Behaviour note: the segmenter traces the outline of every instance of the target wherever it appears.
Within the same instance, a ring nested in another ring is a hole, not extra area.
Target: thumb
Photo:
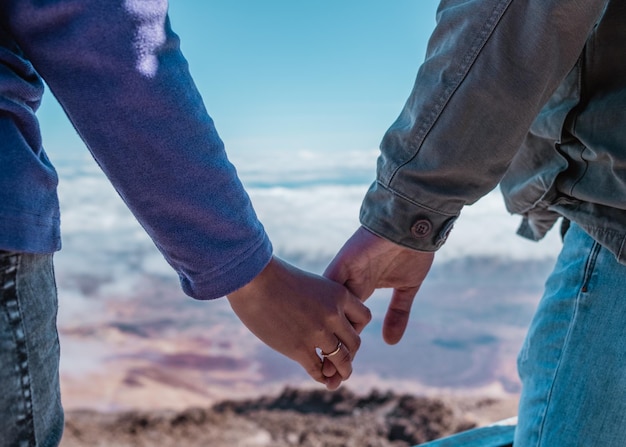
[[[343,285],[347,281],[348,277],[347,269],[344,262],[342,262],[342,254],[340,251],[329,264],[324,271],[323,276],[333,281]]]
[[[323,274],[327,278],[343,285],[354,295],[363,301],[370,297],[374,291],[375,287],[371,280],[371,275],[362,269],[357,267],[351,259],[345,254],[340,252],[327,267]]]
[[[403,336],[408,324],[411,308],[413,302],[419,287],[409,287],[411,288],[394,289],[390,303],[383,324],[383,338],[385,342],[391,345],[398,343]]]

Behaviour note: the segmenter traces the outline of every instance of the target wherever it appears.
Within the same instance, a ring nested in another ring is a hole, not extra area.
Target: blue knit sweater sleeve
[[[0,7],[2,23],[52,91],[98,163],[125,202],[179,276],[185,293],[199,299],[210,299],[222,296],[246,284],[264,268],[271,256],[271,245],[238,178],[235,170],[228,160],[222,143],[197,91],[179,47],[179,39],[170,28],[166,1],[118,0],[5,0]]]

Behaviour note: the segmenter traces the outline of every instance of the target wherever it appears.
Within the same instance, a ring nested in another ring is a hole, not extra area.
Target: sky
[[[424,58],[428,39],[435,26],[437,0],[319,0],[312,2],[289,0],[170,0],[170,19],[199,90],[260,217],[280,254],[315,253],[321,240],[310,237],[324,229],[325,252],[335,252],[358,225],[358,212],[361,199],[374,177],[378,146],[385,131],[397,117],[411,90],[418,69]],[[537,257],[553,252],[556,243],[534,247],[514,234],[519,221],[507,214],[497,192],[479,205],[466,208],[440,258],[447,252],[457,256],[480,253],[528,256],[534,249]],[[93,167],[85,148],[49,92],[44,99],[40,114],[45,147],[53,163],[65,158],[78,156],[82,164]],[[73,188],[61,188],[65,232],[72,228],[68,204],[81,203],[69,197]],[[482,231],[485,224],[503,233],[500,244],[490,243],[495,234]],[[69,181],[61,171],[61,187]]]
[[[314,2],[287,0],[212,0],[206,1],[170,0],[170,17],[173,29],[181,38],[181,47],[190,65],[191,72],[230,154],[271,153],[294,150],[330,151],[376,150],[384,132],[395,119],[409,94],[419,65],[423,61],[428,38],[434,27],[437,0],[395,0],[387,2],[376,0],[318,0]],[[53,97],[47,92],[40,111],[44,146],[52,159],[86,154],[84,147]]]

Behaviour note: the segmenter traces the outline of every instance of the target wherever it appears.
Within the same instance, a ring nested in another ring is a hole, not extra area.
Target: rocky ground
[[[332,392],[317,390],[302,390],[287,388],[280,395],[241,401],[225,401],[208,408],[192,408],[182,411],[132,411],[121,413],[100,413],[92,411],[68,411],[65,434],[61,447],[145,447],[152,446],[167,447],[224,446],[251,447],[266,446],[279,447],[294,446],[317,447],[401,447],[414,445],[511,416],[516,413],[515,399],[431,398],[374,391],[366,395],[358,395],[345,388]]]

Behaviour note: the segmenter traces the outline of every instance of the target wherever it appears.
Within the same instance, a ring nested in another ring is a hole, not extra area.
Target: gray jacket
[[[472,204],[500,183],[508,210],[524,217],[519,233],[534,240],[541,239],[561,215],[575,222],[615,254],[620,262],[626,263],[623,247],[626,234],[626,25],[626,3],[616,0],[443,0],[438,9],[437,26],[431,38],[426,59],[418,73],[415,86],[401,114],[382,139],[377,178],[365,197],[361,212],[361,223],[373,232],[402,245],[427,252],[441,247],[463,206]]]

